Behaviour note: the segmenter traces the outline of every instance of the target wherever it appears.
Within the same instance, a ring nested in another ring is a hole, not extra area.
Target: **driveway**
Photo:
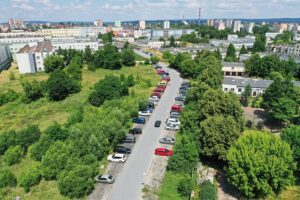
[[[174,70],[170,69],[166,69],[169,73],[171,78],[171,82],[161,99],[152,115],[143,130],[143,134],[140,136],[138,141],[135,145],[133,151],[118,176],[116,176],[116,180],[111,189],[107,197],[101,199],[118,200],[138,200],[141,196],[141,192],[146,175],[150,167],[151,163],[155,156],[154,154],[154,150],[158,145],[158,141],[163,135],[164,122],[168,118],[171,106],[175,101],[176,96],[182,80],[179,75],[179,73]],[[155,128],[154,124],[156,120],[161,120],[162,124],[160,128]],[[164,64],[160,63],[161,65],[166,66]]]

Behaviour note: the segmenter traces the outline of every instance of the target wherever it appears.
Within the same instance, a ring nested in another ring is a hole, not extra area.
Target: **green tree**
[[[60,174],[58,180],[58,184],[61,194],[65,195],[71,198],[78,198],[83,197],[88,194],[94,189],[94,185],[93,176],[95,175],[92,170],[90,166],[84,165],[79,165],[70,171],[65,171]]]
[[[281,137],[281,139],[289,144],[293,152],[293,156],[295,161],[299,164],[297,166],[299,171],[300,167],[300,126],[292,126],[288,128],[282,130]]]
[[[40,182],[41,178],[41,174],[39,169],[36,167],[32,167],[26,170],[21,173],[18,183],[19,181],[20,186],[24,187],[24,191],[27,192],[31,191],[30,190],[30,187],[36,185]]]
[[[251,98],[252,94],[252,89],[250,85],[248,84],[245,88],[245,90],[242,94],[242,105],[246,107],[249,105],[249,102]]]
[[[18,146],[12,146],[9,148],[8,149],[3,156],[3,159],[6,164],[10,166],[16,164],[20,162],[22,157],[23,153],[21,146],[17,145]]]
[[[217,200],[217,194],[216,189],[213,184],[210,181],[206,181],[202,183],[200,187],[201,189],[199,195],[199,200]]]
[[[203,70],[200,64],[195,61],[191,59],[187,59],[189,60],[185,60],[181,63],[180,68],[181,75],[186,78],[196,78],[200,73]]]
[[[49,56],[44,60],[45,70],[46,73],[52,72],[58,69],[63,69],[64,67],[64,61],[62,57],[58,55],[51,55],[53,56]]]
[[[170,45],[168,46],[172,47],[176,47],[176,42],[174,36],[172,36],[168,39],[170,40]]]
[[[124,44],[123,49],[128,49],[129,48],[130,50],[131,47],[129,42],[127,40]]]
[[[45,155],[50,146],[53,141],[51,139],[49,135],[43,134],[39,141],[31,145],[28,150],[29,154],[32,159],[37,161],[41,161],[43,156]]]
[[[240,54],[239,52],[240,55],[245,54],[249,53],[248,52],[245,46],[246,45],[242,45],[242,48],[240,50]]]
[[[256,34],[255,44],[254,42],[253,48],[253,52],[265,52],[266,48],[266,43],[265,36],[257,35]]]
[[[164,51],[162,58],[167,60],[171,58],[173,56],[170,51]]]
[[[288,44],[292,41],[293,33],[289,31],[284,31],[283,33],[276,36],[274,40],[274,43],[277,44]]]
[[[80,91],[80,86],[78,82],[68,76],[65,72],[60,70],[56,70],[55,72],[51,73],[49,78],[46,83],[46,87],[48,92],[49,98],[51,100],[57,101],[65,99],[69,94],[75,93]]]
[[[106,44],[104,47],[104,51],[103,53],[104,59],[104,63],[103,67],[107,69],[120,69],[122,67],[121,62],[121,58],[120,54],[119,54],[117,49],[114,45],[110,44]]]
[[[231,116],[214,115],[201,122],[200,125],[199,143],[200,145],[199,150],[201,155],[205,156],[218,159],[224,161],[226,160],[226,155],[228,150],[234,143],[238,139],[241,134],[238,123],[234,120],[235,119]]]
[[[180,195],[180,196],[184,198],[188,198],[190,195],[193,188],[193,186],[191,178],[186,177],[182,179],[181,179],[178,184],[177,187],[177,191]]]
[[[71,78],[78,81],[82,80],[82,70],[80,66],[77,62],[73,62],[73,61],[66,67],[66,71],[70,77]]]
[[[250,131],[244,134],[239,139],[230,149],[227,155],[228,167],[226,168],[227,178],[230,183],[240,190],[242,194],[249,198],[265,197],[273,191],[277,193],[286,187],[293,184],[295,179],[293,173],[296,167],[296,166],[293,160],[292,152],[288,144],[282,141],[275,136],[266,133],[255,131]]]
[[[101,32],[98,36],[99,39],[102,39],[103,43],[112,43],[113,35],[113,33],[111,32],[107,32],[109,33],[101,34]]]
[[[93,61],[93,56],[92,51],[90,47],[91,46],[86,46],[83,54],[83,60],[87,63],[89,63]],[[79,62],[78,64],[80,64]]]
[[[277,102],[273,102],[271,105],[272,108],[271,109],[269,113],[269,114],[273,119],[287,123],[293,118],[296,112],[296,105],[295,101],[287,97],[280,97]]]
[[[17,185],[17,181],[15,176],[14,175],[9,169],[5,168],[2,167],[0,170],[0,188],[9,187],[15,187]]]
[[[30,103],[31,101],[35,101],[42,97],[43,97],[43,82],[39,82],[35,80],[31,81],[33,82],[23,81],[21,81],[21,83],[24,93],[24,99],[23,99],[26,103]]]
[[[122,61],[123,65],[128,66],[135,66],[135,56],[133,50],[131,48],[127,48],[123,50],[122,55]]]
[[[237,61],[236,52],[236,51],[234,46],[231,42],[227,49],[226,58],[225,56],[224,61],[231,62],[235,62]]]
[[[68,130],[64,128],[59,124],[56,122],[55,122],[47,128],[44,133],[48,135],[52,141],[56,141],[59,140],[63,141],[67,139],[69,135],[68,132]]]
[[[150,59],[152,64],[156,64],[161,60],[156,56],[151,56],[151,58]]]
[[[3,155],[7,149],[11,146],[15,146],[17,143],[17,138],[16,140],[17,135],[16,131],[12,130],[8,131],[6,131],[1,133],[0,136],[0,155]]]
[[[169,161],[167,166],[167,170],[179,173],[179,172],[186,173],[191,173],[195,168],[198,162],[199,157],[197,149],[195,142],[191,141],[187,136],[183,136],[181,140],[176,142],[173,155],[172,156]]]

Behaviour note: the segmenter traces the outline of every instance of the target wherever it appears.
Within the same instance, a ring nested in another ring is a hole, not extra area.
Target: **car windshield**
[[[112,179],[113,178],[111,174],[110,176],[109,174],[108,179]]]

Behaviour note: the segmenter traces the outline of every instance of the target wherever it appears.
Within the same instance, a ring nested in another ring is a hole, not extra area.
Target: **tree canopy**
[[[228,181],[241,191],[244,196],[250,198],[264,197],[273,191],[277,193],[286,187],[294,183],[295,177],[294,179],[293,171],[295,170],[296,166],[293,160],[292,152],[288,144],[283,142],[275,136],[266,133],[254,131],[250,131],[243,134],[233,146],[229,149],[227,156],[228,166],[226,169],[227,177]]]
[[[46,73],[52,72],[58,69],[63,69],[64,67],[64,62],[63,58],[59,55],[54,55],[50,56],[47,56],[49,57],[45,58],[44,62],[45,70]]]
[[[226,57],[225,57],[224,61],[231,62],[235,62],[237,61],[236,52],[236,51],[234,46],[231,42],[227,49]]]

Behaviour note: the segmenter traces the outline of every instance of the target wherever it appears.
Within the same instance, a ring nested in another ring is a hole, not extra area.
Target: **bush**
[[[11,165],[19,163],[22,157],[22,150],[21,146],[17,145],[18,146],[11,147],[6,151],[3,157],[4,162],[10,166]]]
[[[4,168],[0,169],[0,188],[7,187],[15,187],[17,183],[17,181],[13,173],[8,169],[2,169]]]
[[[69,76],[73,79],[78,81],[82,80],[82,70],[80,64],[79,64],[75,62],[71,62],[66,68],[66,70]]]
[[[296,168],[293,158],[292,152],[289,145],[275,136],[263,132],[255,131],[249,131],[248,133],[244,133],[230,149],[227,155],[228,167],[226,168],[227,178],[230,183],[240,190],[242,194],[249,198],[264,197],[273,192],[278,193],[287,186],[294,184],[295,179],[293,172]]]
[[[193,188],[193,185],[191,179],[186,177],[187,178],[183,178],[182,181],[181,179],[177,186],[177,190],[180,195],[180,196],[185,197],[189,197]]]
[[[55,55],[51,55],[53,56],[49,56],[44,60],[45,70],[46,73],[52,72],[58,69],[63,69],[64,67],[64,61],[62,57],[63,56]]]
[[[70,127],[70,126],[75,124],[78,123],[82,122],[83,118],[83,114],[84,110],[83,111],[83,106],[80,106],[78,110],[76,110],[73,114],[72,113],[68,119],[66,125],[65,123],[65,127]]]
[[[156,64],[161,60],[159,58],[155,56],[151,56],[151,58],[150,59],[152,64]]]
[[[22,86],[25,94],[24,97],[23,101],[26,103],[30,103],[31,101],[35,101],[42,97],[43,97],[43,89],[42,82],[39,82],[35,80],[31,81],[33,82],[23,81],[22,82]]]
[[[34,160],[39,161],[41,161],[43,156],[45,155],[50,146],[52,142],[49,135],[43,134],[39,141],[30,146],[28,150],[29,152],[30,157]]]
[[[133,50],[131,48],[127,48],[123,50],[122,55],[122,64],[126,66],[135,66],[135,56]]]
[[[35,125],[31,125],[23,129],[18,132],[17,133],[16,138],[17,144],[21,146],[24,150],[28,150],[26,149],[32,144],[38,141],[40,137],[41,133],[40,129]]]
[[[79,198],[83,197],[91,192],[94,188],[94,184],[93,177],[95,174],[94,175],[93,170],[90,166],[84,165],[77,165],[73,170],[69,171],[63,171],[59,177],[58,180],[58,184],[61,194],[65,195],[71,198]]]
[[[7,149],[11,146],[15,146],[17,144],[16,137],[17,133],[13,130],[9,131],[7,131],[0,134],[0,155],[4,154]]]
[[[209,181],[206,181],[202,183],[200,187],[201,187],[201,190],[199,194],[199,200],[217,200],[217,194],[216,189],[213,184]]]
[[[9,102],[15,101],[20,95],[16,92],[10,89],[11,90],[7,90],[9,91],[5,93],[0,93],[0,106],[1,106]]]
[[[67,139],[68,137],[68,130],[64,128],[56,122],[53,122],[55,123],[50,126],[45,130],[45,134],[46,134],[51,138],[48,138],[52,141],[62,140],[62,141]]]
[[[49,78],[46,83],[46,87],[48,92],[49,98],[51,100],[57,101],[65,99],[69,94],[76,93],[80,91],[80,84],[75,80],[69,77],[65,72],[60,70],[56,70],[55,72],[51,73]]]
[[[39,183],[41,179],[41,174],[38,168],[34,167],[30,169],[21,173],[19,181],[20,186],[24,187],[24,191],[27,192],[31,191],[30,190],[30,187],[35,185]]]

